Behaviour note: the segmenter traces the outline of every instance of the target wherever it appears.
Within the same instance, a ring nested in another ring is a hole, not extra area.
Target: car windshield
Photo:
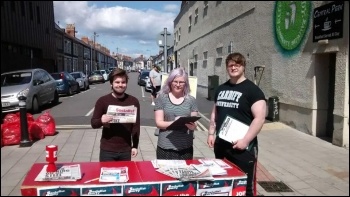
[[[61,73],[51,73],[51,76],[56,80],[62,79],[61,78]]]
[[[70,73],[75,79],[80,78],[81,78],[80,73]]]
[[[32,73],[30,72],[17,72],[19,73],[2,74],[1,77],[1,87],[8,86],[20,85],[30,83],[30,82],[32,78]]]
[[[144,77],[149,76],[149,72],[147,71],[145,71],[141,73],[141,76]]]
[[[90,76],[97,75],[101,75],[99,71],[94,71],[90,73]]]

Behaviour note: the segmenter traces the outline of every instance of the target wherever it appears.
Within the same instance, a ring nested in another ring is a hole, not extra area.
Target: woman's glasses
[[[183,81],[173,81],[171,82],[175,85],[180,84],[178,85],[183,85],[187,82]]]

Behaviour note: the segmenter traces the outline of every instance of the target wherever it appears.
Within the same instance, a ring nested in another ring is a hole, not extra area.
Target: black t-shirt
[[[221,126],[227,115],[228,115],[248,125],[250,125],[254,117],[251,110],[252,105],[256,102],[260,100],[266,100],[264,94],[261,89],[250,80],[247,79],[237,84],[232,84],[229,80],[223,84],[218,87],[215,94],[215,101],[217,114],[216,119],[216,124],[217,136]]]

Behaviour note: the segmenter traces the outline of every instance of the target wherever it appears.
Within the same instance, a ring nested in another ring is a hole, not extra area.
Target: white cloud
[[[175,4],[169,4],[164,6],[164,11],[173,12],[178,13],[180,9],[179,10],[179,6]]]
[[[84,36],[82,35],[88,36],[95,31],[102,35],[117,36],[115,37],[122,38],[140,40],[147,42],[154,41],[158,33],[162,31],[165,26],[169,30],[167,31],[173,32],[173,21],[178,13],[163,12],[150,9],[146,10],[138,10],[130,8],[117,6],[111,7],[98,8],[95,6],[89,6],[87,1],[54,1],[55,17],[55,22],[59,21],[61,27],[65,25],[74,23],[78,32],[77,35]],[[167,5],[164,10],[171,10],[175,9],[174,5]]]

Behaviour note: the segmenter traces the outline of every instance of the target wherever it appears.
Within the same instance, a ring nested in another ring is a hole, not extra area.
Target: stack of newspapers
[[[76,181],[82,178],[81,173],[80,164],[74,164],[72,165],[64,165],[58,168],[56,172],[47,172],[47,165],[45,165],[35,179],[35,181]]]
[[[202,164],[197,165],[193,164],[187,165],[175,165],[169,164],[171,165],[164,165],[164,164],[159,166],[159,167],[156,171],[181,181],[203,180],[214,180],[214,178],[210,172],[209,168]],[[172,160],[168,160],[168,162],[174,161]]]

